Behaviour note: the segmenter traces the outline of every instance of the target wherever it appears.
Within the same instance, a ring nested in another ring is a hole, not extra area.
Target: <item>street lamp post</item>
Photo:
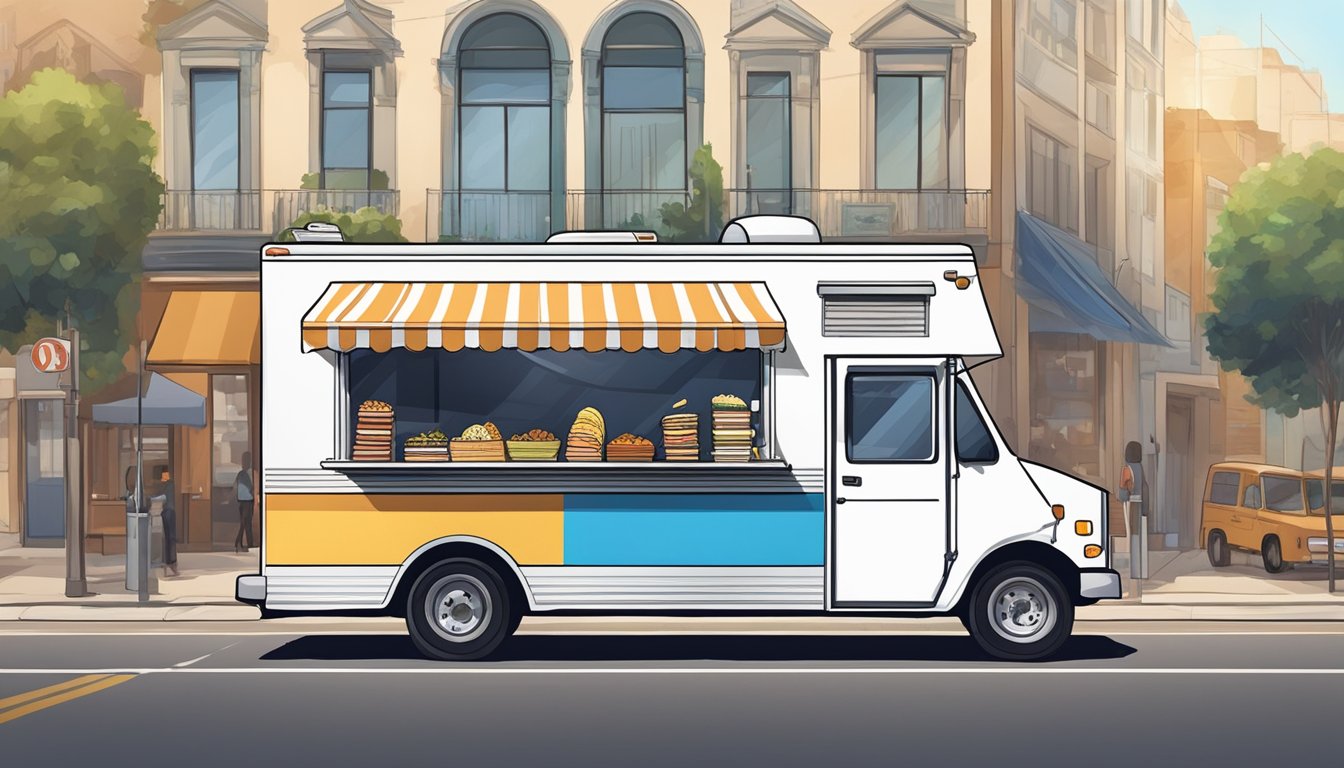
[[[66,438],[66,480],[65,484],[66,500],[66,571],[65,596],[73,598],[88,595],[85,565],[85,531],[80,482],[81,476],[81,456],[78,423],[78,411],[80,360],[80,332],[71,324],[68,335],[70,344],[69,368],[69,386],[65,404]]]

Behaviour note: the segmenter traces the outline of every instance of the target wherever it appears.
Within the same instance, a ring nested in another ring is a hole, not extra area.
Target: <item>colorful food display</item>
[[[393,460],[393,446],[395,423],[395,412],[388,403],[376,400],[367,400],[359,405],[352,454],[352,459],[356,461],[374,461],[389,462]]]
[[[713,460],[717,462],[749,462],[752,458],[752,440],[751,413],[746,403],[739,397],[729,394],[721,394],[712,398],[711,405],[712,422]]]
[[[601,461],[603,445],[605,438],[605,423],[601,413],[592,407],[585,407],[579,411],[567,437],[565,455],[566,461]]]
[[[699,457],[698,431],[699,427],[698,413],[679,413],[666,415],[662,419],[663,444],[666,461],[697,461]]]
[[[514,434],[506,444],[509,458],[516,461],[555,461],[558,457],[560,442],[556,435],[546,430],[537,428],[521,434]]]
[[[488,420],[485,424],[472,424],[458,437],[450,441],[450,452],[453,462],[505,462],[505,446],[498,428]]]
[[[410,437],[406,440],[403,447],[403,459],[408,462],[424,462],[441,461],[445,462],[450,459],[448,435],[437,429]]]
[[[606,455],[608,461],[617,462],[652,461],[654,456],[654,443],[647,438],[629,433],[624,433],[607,444]]]

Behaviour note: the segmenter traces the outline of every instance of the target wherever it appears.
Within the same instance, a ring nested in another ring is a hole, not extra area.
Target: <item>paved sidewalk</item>
[[[236,575],[258,571],[258,549],[244,555],[225,552],[179,554],[180,578],[158,578],[157,591],[145,605],[124,588],[124,556],[87,556],[88,597],[64,597],[64,550],[19,547],[14,537],[0,533],[0,621],[191,621],[249,621],[261,618],[258,608],[237,603],[233,598]],[[1125,598],[1078,609],[1078,621],[1344,621],[1344,593],[1327,594],[1322,567],[1300,567],[1281,574],[1267,574],[1250,555],[1236,555],[1231,567],[1212,569],[1202,551],[1185,552],[1152,552],[1149,579],[1137,586],[1128,579],[1128,566],[1122,555],[1115,567],[1122,573]],[[728,631],[817,633],[878,631],[891,620],[850,617],[760,618],[715,617],[700,619],[648,617],[535,617],[524,626],[554,632]],[[342,622],[340,617],[314,617],[322,623]]]

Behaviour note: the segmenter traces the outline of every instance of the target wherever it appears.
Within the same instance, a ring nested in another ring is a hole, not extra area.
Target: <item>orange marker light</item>
[[[963,290],[968,288],[971,283],[971,278],[964,276],[956,277],[955,286],[959,289]]]
[[[1095,558],[1101,555],[1102,551],[1102,547],[1098,545],[1092,544],[1084,547],[1084,554],[1086,558]]]
[[[1082,536],[1089,536],[1092,532],[1092,526],[1091,521],[1083,520],[1079,520],[1075,522],[1075,534]]]
[[[286,248],[273,246],[266,249],[265,254],[267,256],[282,256],[289,255],[290,251]]]
[[[1065,506],[1057,504],[1051,506],[1051,512],[1056,520],[1062,520],[1065,515]]]

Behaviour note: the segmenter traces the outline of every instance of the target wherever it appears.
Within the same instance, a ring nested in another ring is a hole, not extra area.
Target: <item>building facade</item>
[[[437,241],[535,240],[565,228],[647,227],[686,241],[717,236],[717,221],[754,212],[809,215],[829,239],[968,243],[976,252],[1007,356],[975,372],[1004,431],[1023,453],[1114,488],[1125,442],[1140,441],[1156,456],[1158,348],[1165,348],[1163,90],[1164,0],[863,0],[831,4],[810,0],[479,0],[475,2],[276,0],[77,0],[57,9],[14,3],[0,23],[20,49],[75,48],[88,52],[61,56],[14,55],[7,87],[20,86],[23,68],[38,60],[84,67],[81,77],[122,84],[159,135],[157,168],[167,185],[160,225],[147,246],[139,331],[148,348],[148,367],[203,398],[206,427],[156,427],[144,446],[176,474],[186,547],[217,547],[232,539],[232,479],[256,441],[257,246],[309,211],[366,209],[397,217],[407,238]],[[124,428],[94,425],[89,444],[90,528],[113,540],[131,438]]]

